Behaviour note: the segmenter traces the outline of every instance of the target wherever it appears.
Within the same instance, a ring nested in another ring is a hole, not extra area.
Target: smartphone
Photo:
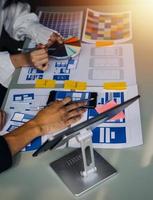
[[[66,97],[70,97],[71,98],[73,102],[86,101],[87,103],[88,104],[84,107],[91,109],[94,109],[96,107],[97,103],[97,93],[95,92],[87,92],[71,91],[64,91],[52,90],[51,92],[50,90],[49,96],[47,101],[47,105],[55,101],[56,100],[62,100]]]

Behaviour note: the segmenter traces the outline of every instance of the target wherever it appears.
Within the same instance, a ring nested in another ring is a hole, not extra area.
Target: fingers
[[[40,129],[43,130],[41,134],[47,133],[50,132],[56,132],[65,128],[81,119],[81,118],[83,114],[86,110],[81,108],[83,106],[87,104],[85,102],[81,102],[73,103],[70,97],[66,97],[61,101],[56,101],[40,111],[39,112],[35,117],[35,121],[38,126],[42,128]]]
[[[83,107],[88,103],[84,102],[74,102],[76,103],[72,102],[71,103],[71,104],[66,106],[67,111],[69,111],[79,108]]]
[[[64,119],[68,119],[74,116],[80,115],[86,111],[87,110],[82,108],[86,105],[86,102],[77,102],[73,103],[70,97],[67,97],[65,98],[61,101],[56,101],[50,105],[49,106],[51,110],[54,106],[54,109],[56,109],[58,113],[59,111],[61,114],[62,115],[66,118]]]
[[[40,43],[36,45],[37,49],[44,49],[46,46]]]
[[[86,105],[86,102],[84,102],[72,103],[71,99],[72,98],[68,97],[66,98],[62,101],[60,101],[56,102],[56,104],[59,108],[59,112],[61,116],[61,120],[65,123],[66,126],[76,122],[81,119],[82,116],[85,111],[86,113],[86,109],[80,107],[82,107]]]
[[[40,59],[49,57],[48,56],[48,53],[46,49],[44,47],[43,49],[39,49],[35,50],[30,53],[31,59],[34,59],[31,61],[36,61],[34,60],[38,57],[40,57]]]
[[[55,32],[53,32],[50,37],[48,41],[48,44],[44,45],[42,44],[38,44],[37,46],[37,50],[34,51],[30,53],[31,60],[31,64],[37,68],[37,69],[45,71],[48,67],[48,63],[49,61],[47,48],[54,44],[55,42],[59,42],[57,43],[61,44],[63,43],[63,39],[61,35],[59,33]]]
[[[39,49],[34,51],[30,53],[31,62],[32,64],[33,65],[38,69],[45,71],[48,67],[48,64],[49,60],[47,51],[44,47],[43,49]]]
[[[65,115],[66,120],[70,120],[69,119],[77,117],[82,115],[86,110],[87,109],[76,109],[74,110],[70,111],[72,112],[67,113],[66,117]]]
[[[44,64],[42,65],[38,65],[34,66],[35,68],[42,71],[46,71],[47,70],[49,65],[48,64]]]
[[[70,103],[71,101],[72,103],[72,99],[69,97],[67,97],[63,99],[60,103],[61,103],[61,107],[62,107]]]
[[[67,97],[65,98],[61,101],[57,100],[52,103],[47,107],[50,107],[52,110],[53,107],[58,110],[62,110],[63,107],[63,111],[67,111],[66,110],[64,106],[69,103],[71,102],[71,98],[69,97]]]
[[[54,42],[57,41],[59,43],[63,43],[63,38],[59,33],[55,32],[54,31],[50,37],[50,40]]]
[[[48,59],[48,54],[44,52],[45,53],[39,54],[37,54],[38,49],[37,51],[36,49],[36,54],[33,54],[35,60],[34,61],[45,59]]]
[[[81,119],[82,115],[80,115],[73,118],[69,118],[71,119],[67,120],[66,124],[68,125],[66,126],[69,126],[77,122]]]
[[[47,47],[49,47],[55,43],[56,42],[60,43],[58,44],[63,44],[63,39],[61,35],[59,33],[53,32],[50,37],[48,41]]]
[[[48,58],[44,58],[46,59],[37,60],[35,63],[35,67],[39,66],[37,67],[39,67],[43,66],[42,67],[47,65],[48,63]]]

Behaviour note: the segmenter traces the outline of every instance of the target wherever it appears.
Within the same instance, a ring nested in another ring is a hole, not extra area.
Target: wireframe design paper
[[[93,130],[93,143],[94,147],[99,148],[125,148],[140,145],[143,143],[142,136],[140,118],[139,102],[135,102],[135,103],[129,106],[124,112],[125,118],[112,119],[100,125]],[[9,93],[7,101],[4,109],[8,116],[8,120],[3,130],[0,134],[4,134],[16,128],[33,117],[39,110],[45,106],[49,95],[50,89],[12,89]],[[72,100],[79,100],[88,98],[89,92],[98,92],[97,105],[104,105],[113,100],[118,104],[119,104],[132,97],[138,94],[137,90],[137,86],[132,86],[127,89],[129,90],[121,91],[110,91],[108,92],[99,87],[87,88],[87,91],[81,92],[82,91],[77,92],[66,90],[58,89],[58,94],[56,97],[56,99],[60,100],[67,96],[71,96]],[[39,144],[41,145],[50,135],[47,135],[40,138],[33,143],[28,145],[30,146],[24,150],[33,150],[38,148]],[[94,109],[88,109],[79,123],[90,118],[95,117],[99,113]],[[74,147],[78,147],[77,139],[72,139],[69,143],[69,145]]]

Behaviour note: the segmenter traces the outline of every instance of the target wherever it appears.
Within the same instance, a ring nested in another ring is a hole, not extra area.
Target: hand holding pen
[[[55,32],[53,32],[48,40],[48,43],[46,45],[40,44],[33,48],[17,49],[20,51],[21,51],[26,54],[27,62],[28,60],[29,65],[33,66],[38,69],[44,71],[48,69],[49,63],[49,58],[48,51],[53,52],[57,49],[54,46],[55,43],[59,44],[59,45],[63,43],[63,39],[61,35],[59,33]],[[52,46],[53,44],[53,48]]]

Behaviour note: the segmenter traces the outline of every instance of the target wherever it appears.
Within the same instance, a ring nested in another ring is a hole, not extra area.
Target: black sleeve
[[[9,148],[7,143],[3,137],[1,135],[0,138],[0,173],[9,168],[12,166],[12,156]]]

